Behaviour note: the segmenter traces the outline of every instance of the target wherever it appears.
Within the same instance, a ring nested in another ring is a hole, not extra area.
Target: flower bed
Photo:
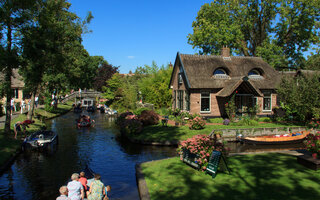
[[[311,154],[312,152],[312,157],[315,158],[320,158],[320,132],[315,133],[317,134],[309,134],[307,137],[306,141],[305,142],[306,148]]]
[[[197,168],[201,168],[203,170],[205,170],[208,164],[208,162],[213,150],[215,150],[225,152],[225,151],[224,147],[222,143],[216,142],[207,135],[196,135],[193,137],[188,139],[181,142],[179,146],[178,151],[180,155],[180,160],[187,159],[187,162],[192,162],[188,163]],[[194,164],[190,164],[193,163],[196,163]]]

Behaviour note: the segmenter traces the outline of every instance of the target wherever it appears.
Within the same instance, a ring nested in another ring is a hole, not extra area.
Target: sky
[[[94,18],[88,26],[92,33],[85,34],[83,37],[83,44],[85,48],[91,56],[103,56],[106,61],[114,66],[119,66],[120,73],[127,73],[131,70],[133,73],[138,66],[151,65],[154,60],[158,66],[167,65],[170,63],[174,64],[175,59],[177,52],[188,54],[193,54],[199,51],[192,48],[187,39],[188,34],[193,33],[192,22],[195,21],[197,14],[203,4],[211,2],[207,0],[120,0],[68,0],[72,4],[70,10],[83,19],[87,16],[88,12],[91,11]]]

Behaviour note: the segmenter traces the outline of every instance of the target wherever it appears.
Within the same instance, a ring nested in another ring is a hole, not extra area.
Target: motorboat
[[[116,115],[119,113],[115,110],[110,109],[112,108],[106,108],[105,110],[105,114],[110,115]]]
[[[51,147],[58,144],[58,136],[55,132],[46,130],[41,130],[31,134],[31,135],[25,138],[22,146],[23,150],[28,149],[45,149],[49,147]]]

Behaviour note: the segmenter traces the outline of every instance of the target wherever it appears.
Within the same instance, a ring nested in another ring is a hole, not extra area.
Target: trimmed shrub
[[[129,119],[125,120],[123,129],[124,129],[127,134],[137,134],[141,132],[142,130],[142,125],[141,121],[137,120],[139,119],[132,118],[134,119]]]
[[[204,120],[200,117],[196,117],[194,118],[189,120],[189,128],[193,130],[199,130],[204,128],[206,123],[205,124],[205,120]]]
[[[142,122],[143,126],[156,125],[159,123],[159,118],[158,114],[157,114],[152,110],[146,110],[142,111],[140,116],[137,118]]]
[[[141,132],[143,127],[142,128],[142,124],[138,119],[138,117],[131,112],[124,112],[123,114],[122,112],[116,120],[116,124],[119,128],[121,132],[123,132],[127,134],[137,134]]]

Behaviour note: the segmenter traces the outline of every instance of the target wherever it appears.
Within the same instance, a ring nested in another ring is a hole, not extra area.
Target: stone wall
[[[236,136],[237,134],[241,134],[244,136],[253,136],[272,135],[284,134],[301,131],[305,131],[306,129],[306,127],[281,127],[279,128],[258,128],[244,129],[238,128],[240,129],[226,129],[216,130],[218,131],[222,131],[223,133],[223,135],[222,136],[225,141],[236,141]],[[315,131],[316,130],[312,131],[315,132]]]

